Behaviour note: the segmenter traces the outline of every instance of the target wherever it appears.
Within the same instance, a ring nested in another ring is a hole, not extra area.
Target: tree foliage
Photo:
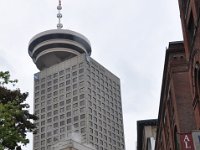
[[[15,83],[18,81],[16,80],[10,80],[10,76],[9,72],[4,72],[0,71],[0,150],[8,149],[9,150],[21,150],[21,146],[19,145],[25,145],[30,142],[29,141],[26,136],[27,132],[34,132],[36,128],[32,121],[37,119],[38,118],[34,115],[29,113],[28,109],[29,105],[25,103],[28,93],[21,93],[20,90],[21,89],[11,90],[8,89],[3,85],[11,83]]]
[[[3,86],[5,84],[12,83],[16,83],[19,81],[17,80],[10,80],[10,75],[8,71],[2,72],[4,71],[0,71],[0,85]]]

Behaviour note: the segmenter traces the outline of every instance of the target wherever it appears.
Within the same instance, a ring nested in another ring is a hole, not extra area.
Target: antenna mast
[[[61,22],[62,15],[60,11],[62,10],[61,0],[59,0],[59,5],[57,7],[58,12],[57,16],[58,20],[57,29],[62,29],[63,28],[63,24]]]

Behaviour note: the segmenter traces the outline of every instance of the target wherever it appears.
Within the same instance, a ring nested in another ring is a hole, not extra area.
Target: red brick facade
[[[192,104],[195,116],[196,124],[196,129],[200,129],[200,102],[199,104],[200,96],[200,1],[198,0],[179,0],[180,15],[181,17],[182,26],[184,41],[185,52],[189,66],[190,83],[192,94]]]
[[[195,130],[200,130],[200,0],[179,0],[180,15],[182,24],[182,28],[184,41],[182,42],[171,42],[166,52],[165,64],[164,68],[162,86],[161,92],[159,113],[158,120],[158,126],[156,142],[156,150],[182,150],[183,148],[180,141],[180,136],[183,133],[190,133]]]
[[[195,127],[194,113],[192,110],[192,100],[191,102],[192,97],[189,78],[189,73],[188,69],[189,69],[188,65],[184,51],[184,47],[183,42],[171,42],[166,52],[165,64],[164,68],[161,95],[159,112],[158,121],[158,128],[156,142],[156,150],[175,150],[176,145],[178,148],[178,139],[177,134],[180,133],[190,132],[191,130],[196,128]]]

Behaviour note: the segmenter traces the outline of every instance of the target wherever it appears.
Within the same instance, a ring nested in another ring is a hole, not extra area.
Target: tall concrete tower
[[[74,31],[62,29],[62,25],[60,21],[62,15],[59,10],[63,9],[59,0],[58,10],[59,12],[57,16],[60,19],[56,29],[45,31],[34,36],[30,41],[28,49],[29,54],[40,71],[34,75],[34,112],[40,118],[35,122],[39,131],[34,136],[34,150],[52,150],[52,146],[67,139],[73,134],[78,134],[82,144],[92,145],[97,150],[125,150],[123,122],[120,85],[120,79],[90,57],[91,53],[91,48],[90,43],[86,37]]]

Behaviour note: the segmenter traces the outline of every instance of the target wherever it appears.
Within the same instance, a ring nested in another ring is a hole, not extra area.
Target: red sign
[[[190,133],[182,133],[181,132],[180,137],[181,150],[194,150],[193,139],[192,138],[192,134]]]

